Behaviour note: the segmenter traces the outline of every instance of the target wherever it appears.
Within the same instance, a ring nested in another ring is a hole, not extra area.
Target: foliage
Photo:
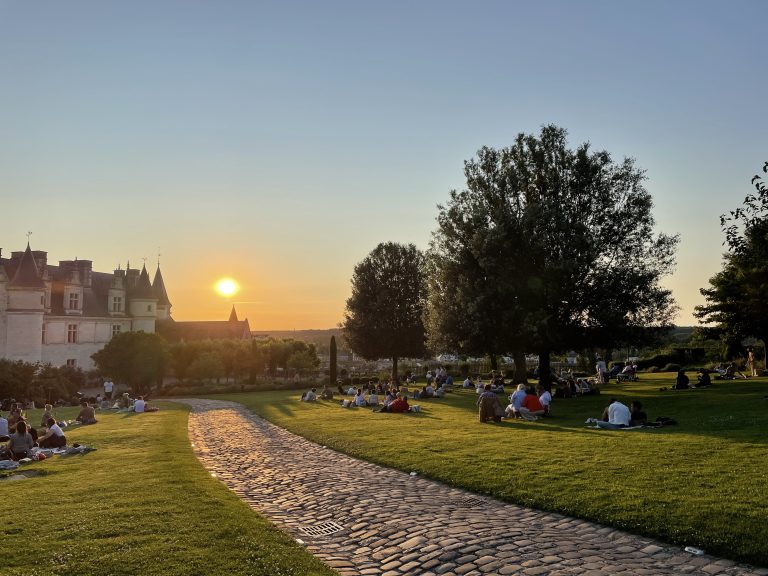
[[[423,321],[423,313],[426,296],[424,255],[412,244],[404,245],[390,242],[380,244],[362,261],[355,266],[352,281],[352,294],[347,301],[343,326],[345,339],[352,351],[369,360],[392,358],[392,378],[396,380],[398,372],[398,359],[404,357],[422,357],[425,353],[425,331]]]
[[[764,486],[767,418],[764,399],[766,380],[714,381],[712,388],[681,391],[670,390],[676,374],[642,375],[639,382],[609,385],[600,396],[554,400],[553,417],[536,422],[505,421],[500,424],[478,423],[475,391],[457,391],[440,400],[421,402],[423,413],[397,416],[365,410],[340,410],[336,402],[300,403],[297,392],[271,392],[225,396],[244,404],[277,424],[336,450],[405,471],[414,471],[445,483],[527,506],[584,518],[674,543],[697,546],[709,553],[768,565],[768,525],[763,520],[768,494]],[[680,425],[654,430],[622,432],[585,429],[586,417],[599,417],[611,396],[628,405],[631,400],[640,399],[652,421],[661,416],[673,417]],[[382,438],[406,438],[405,442],[382,442]],[[516,447],[510,458],[510,438]]]
[[[99,371],[105,376],[111,377],[118,383],[127,384],[134,394],[145,394],[161,383],[169,362],[169,355],[166,341],[160,336],[154,333],[136,332],[126,332],[117,335],[101,350],[92,355]]]
[[[194,573],[209,576],[287,576],[294,575],[331,576],[335,574],[260,515],[205,471],[193,454],[187,434],[187,410],[179,405],[163,402],[160,412],[149,414],[98,414],[99,425],[66,429],[68,440],[98,448],[84,457],[56,457],[26,466],[27,470],[39,471],[42,475],[19,482],[2,482],[2,495],[10,502],[31,503],[20,506],[4,506],[0,512],[4,550],[0,572],[5,576],[77,575],[82,576],[186,576]],[[73,419],[80,408],[55,409],[57,419]],[[29,422],[40,422],[41,409],[28,411]]]
[[[31,388],[37,365],[17,360],[0,359],[0,398],[13,398],[19,400],[28,399],[32,392]]]
[[[86,386],[86,375],[80,368],[69,366],[55,367],[50,364],[47,364],[40,367],[36,372],[33,383],[33,387],[36,391],[35,399],[44,400],[47,402],[62,399],[68,400],[72,398],[78,391]]]
[[[214,352],[205,352],[196,358],[191,364],[188,371],[190,378],[196,381],[208,381],[220,378],[225,373],[224,365],[219,355]]]
[[[306,373],[317,369],[320,362],[318,357],[314,350],[313,346],[311,350],[296,351],[289,357],[286,364],[289,369],[294,370],[300,373]]]
[[[592,152],[588,143],[568,150],[565,129],[545,125],[538,136],[519,134],[512,146],[498,150],[486,147],[478,151],[477,157],[465,162],[466,189],[452,192],[447,206],[439,206],[438,229],[434,232],[429,255],[431,285],[426,317],[431,345],[464,353],[497,355],[511,351],[536,351],[541,357],[542,379],[549,379],[549,352],[588,346],[613,347],[621,343],[641,340],[650,328],[667,328],[675,310],[670,291],[661,286],[659,280],[672,269],[677,238],[653,233],[652,198],[643,186],[644,175],[629,158],[616,164],[606,151]]]

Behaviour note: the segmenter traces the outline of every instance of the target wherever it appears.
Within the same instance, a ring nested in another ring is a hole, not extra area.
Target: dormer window
[[[73,310],[77,310],[81,307],[79,305],[80,303],[80,294],[72,291],[69,295],[69,309]]]
[[[112,298],[112,312],[122,312],[123,310],[123,306],[122,297],[118,296],[116,296]]]

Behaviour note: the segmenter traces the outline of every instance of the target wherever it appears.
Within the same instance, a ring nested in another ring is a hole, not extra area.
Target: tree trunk
[[[551,376],[550,355],[550,351],[544,351],[539,353],[539,383],[546,391],[551,391]]]
[[[397,385],[398,381],[398,358],[397,356],[393,356],[392,361],[392,372],[391,376],[392,386]]]
[[[519,383],[527,384],[527,367],[525,353],[520,350],[513,350],[513,356],[515,368],[513,379],[513,384],[521,384]]]
[[[496,371],[498,368],[498,360],[496,355],[494,354],[489,354],[490,364],[491,370]]]

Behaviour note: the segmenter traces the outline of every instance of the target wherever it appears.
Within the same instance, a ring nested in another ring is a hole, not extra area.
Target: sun
[[[231,278],[222,278],[216,282],[214,287],[217,292],[221,295],[227,297],[232,296],[238,292],[240,288],[239,284],[235,280]]]

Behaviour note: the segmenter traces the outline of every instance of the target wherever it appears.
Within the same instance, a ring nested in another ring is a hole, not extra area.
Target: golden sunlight
[[[239,284],[235,280],[231,278],[222,278],[216,283],[214,287],[217,292],[222,296],[228,297],[232,296],[238,292],[240,288]]]

